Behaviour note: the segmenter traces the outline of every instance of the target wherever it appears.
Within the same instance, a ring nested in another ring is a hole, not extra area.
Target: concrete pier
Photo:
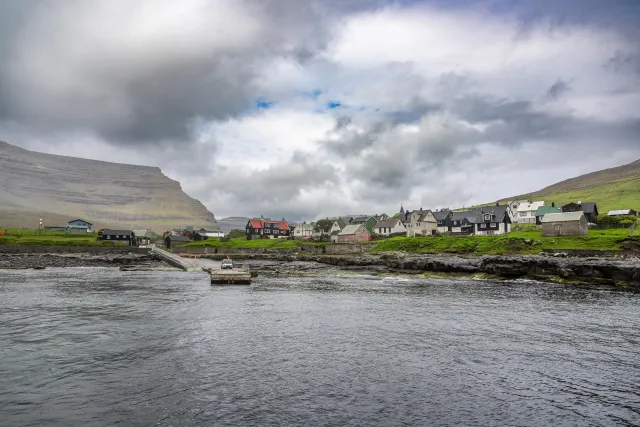
[[[251,285],[251,275],[250,271],[242,269],[233,269],[221,270],[211,269],[206,271],[208,271],[210,275],[212,285]]]
[[[192,263],[184,259],[179,256],[166,251],[162,249],[155,247],[151,247],[151,253],[159,257],[170,264],[185,271],[196,271],[200,268],[193,263]]]

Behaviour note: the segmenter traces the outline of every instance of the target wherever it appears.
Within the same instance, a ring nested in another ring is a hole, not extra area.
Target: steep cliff
[[[215,217],[199,201],[190,197],[182,191],[180,184],[164,175],[159,168],[113,163],[32,152],[0,141],[0,226],[11,227],[23,226],[36,227],[38,218],[42,218],[45,225],[66,225],[67,219],[82,218],[94,223],[97,227],[122,228],[142,228],[151,227],[158,232],[170,228],[188,225],[207,227],[215,227]]]

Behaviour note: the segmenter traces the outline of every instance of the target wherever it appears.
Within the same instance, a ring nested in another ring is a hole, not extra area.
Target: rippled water
[[[9,426],[30,425],[66,426],[73,425],[333,425],[386,426],[397,425],[640,425],[640,294],[562,288],[528,282],[511,283],[359,277],[259,279],[252,287],[210,287],[206,275],[175,272],[122,272],[104,268],[0,272],[0,424]]]

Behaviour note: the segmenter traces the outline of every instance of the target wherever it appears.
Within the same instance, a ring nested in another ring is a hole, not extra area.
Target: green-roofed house
[[[376,225],[377,221],[374,217],[366,216],[363,216],[359,217],[353,218],[349,225],[356,225],[360,224],[364,225],[367,230],[370,234],[373,234],[373,231]]]
[[[554,213],[561,213],[562,211],[560,207],[556,207],[554,202],[553,204],[552,202],[551,206],[540,206],[536,211],[536,225],[540,226],[542,223],[541,221],[543,216],[547,214]]]

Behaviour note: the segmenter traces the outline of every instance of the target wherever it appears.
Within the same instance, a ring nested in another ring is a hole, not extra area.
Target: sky
[[[263,215],[297,221],[347,214],[397,212],[401,203],[408,209],[470,206],[533,191],[577,175],[640,159],[640,4],[634,0],[525,0],[435,1],[331,0],[319,1],[281,0],[0,0],[0,140],[35,151],[159,167],[218,217]]]

